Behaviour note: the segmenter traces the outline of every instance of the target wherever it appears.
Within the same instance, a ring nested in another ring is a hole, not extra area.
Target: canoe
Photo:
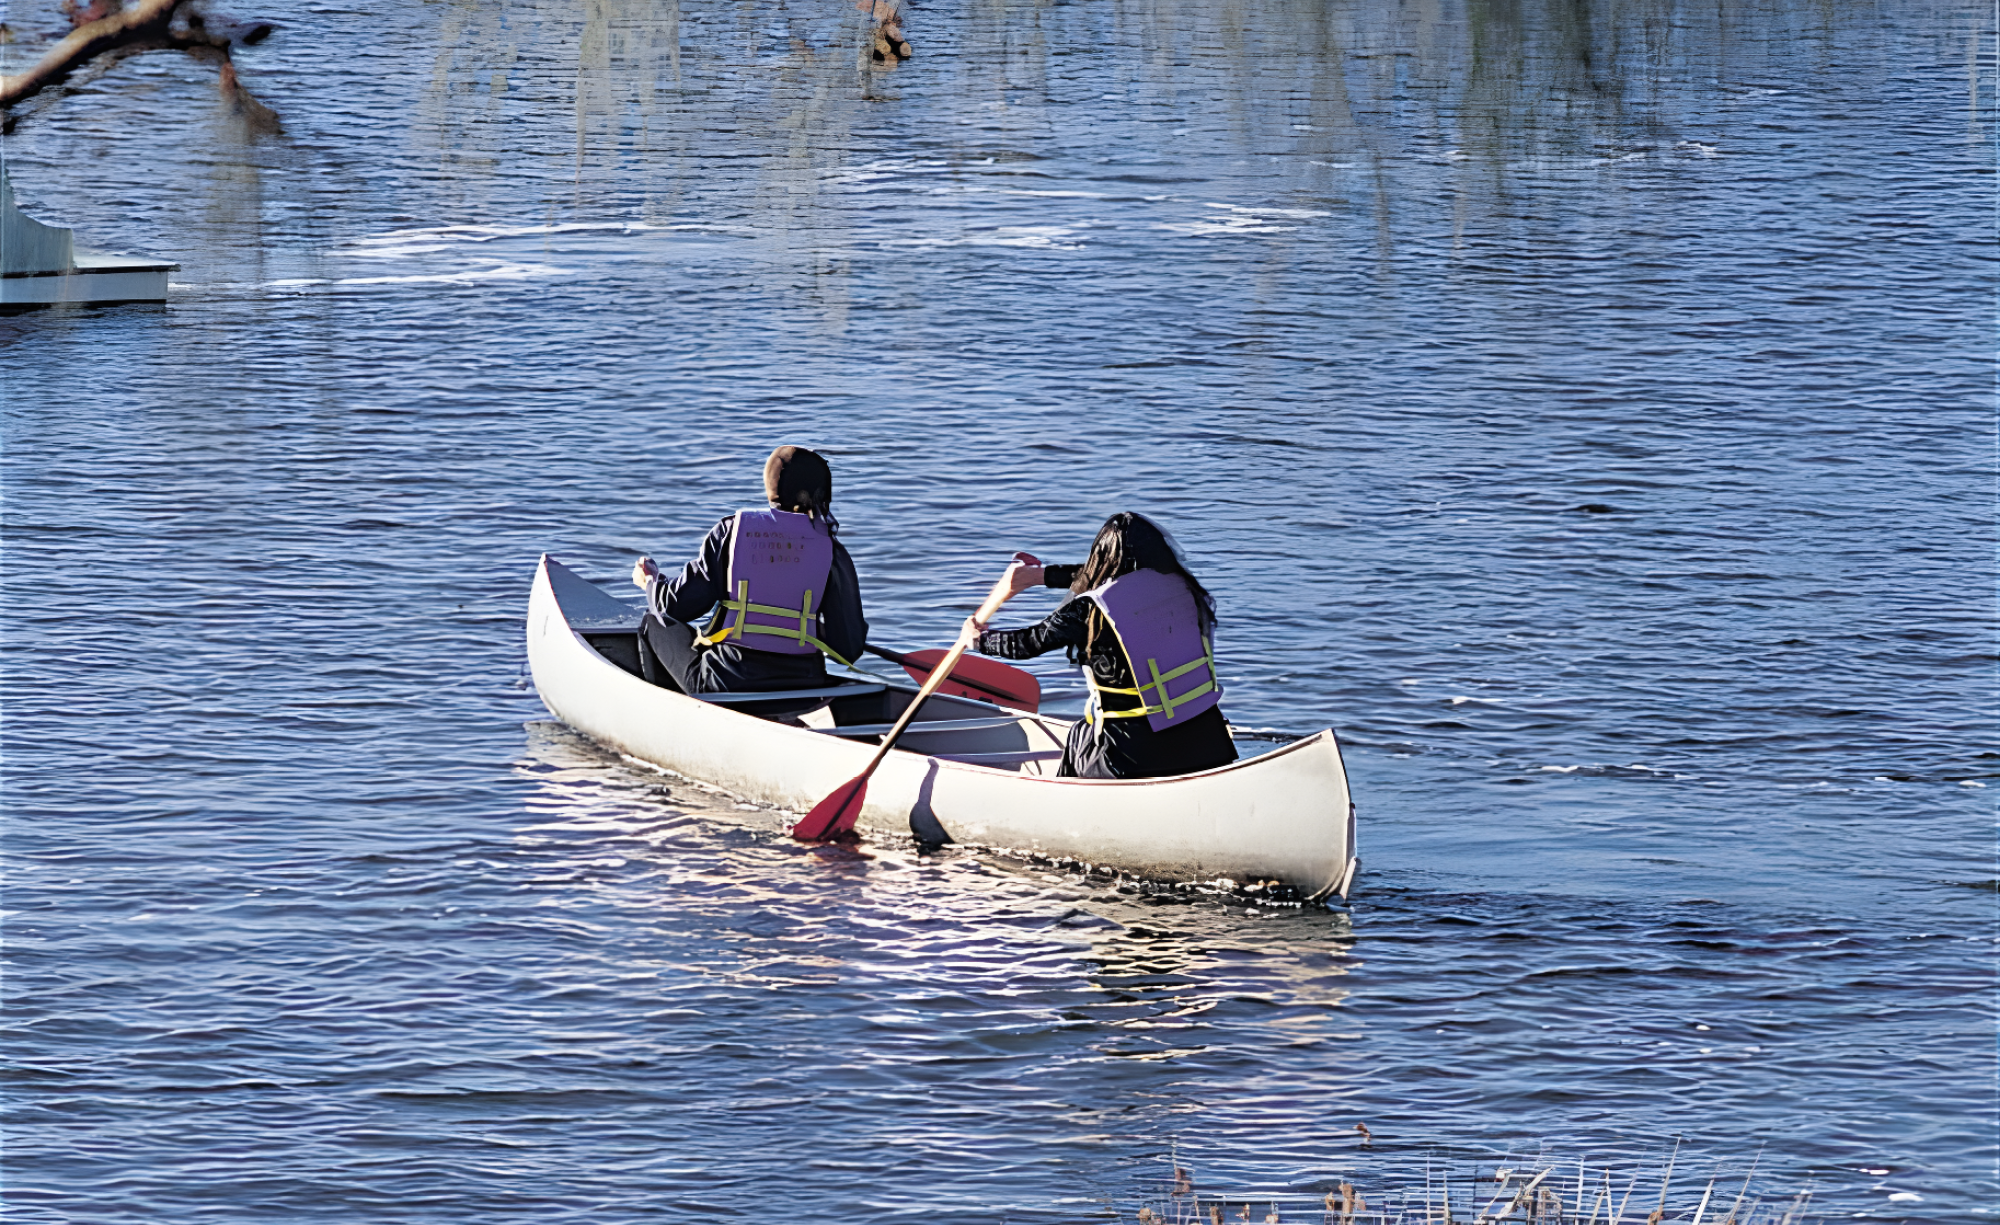
[[[870,781],[858,828],[1079,863],[1155,880],[1252,883],[1277,881],[1314,900],[1346,893],[1356,872],[1354,813],[1337,738],[1331,729],[1217,769],[1167,779],[1093,780],[1054,777],[1070,721],[948,695],[933,695]],[[914,684],[856,679],[817,690],[689,697],[641,678],[634,635],[643,610],[600,589],[546,555],[534,579],[525,631],[534,684],[551,715],[619,753],[738,796],[801,813],[862,769],[888,727],[916,695]]]

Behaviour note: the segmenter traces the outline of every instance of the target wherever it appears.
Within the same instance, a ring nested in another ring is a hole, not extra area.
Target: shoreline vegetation
[[[1491,1225],[1514,1221],[1527,1225],[1822,1225],[1824,1217],[1813,1214],[1814,1184],[1784,1194],[1757,1180],[1757,1158],[1740,1174],[1719,1168],[1707,1177],[1678,1170],[1679,1142],[1658,1174],[1541,1156],[1478,1161],[1466,1165],[1426,1158],[1422,1184],[1407,1182],[1386,1192],[1364,1192],[1362,1184],[1344,1177],[1329,1191],[1315,1192],[1212,1189],[1197,1184],[1193,1170],[1170,1158],[1172,1173],[1134,1209],[1122,1208],[1108,1197],[1103,1202],[1110,1218],[1152,1225]],[[1372,1141],[1365,1125],[1356,1125],[1365,1149]]]

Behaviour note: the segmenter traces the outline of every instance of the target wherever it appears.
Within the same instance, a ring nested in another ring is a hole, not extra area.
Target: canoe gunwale
[[[1279,879],[1315,902],[1347,889],[1356,873],[1351,809],[1337,735],[1330,727],[1258,755],[1201,772],[1162,779],[1066,779],[953,759],[947,745],[892,751],[878,773],[862,826],[1011,853],[1095,863],[1159,880]],[[621,617],[636,625],[637,611],[543,555],[530,605],[528,653],[537,691],[552,715],[623,755],[726,793],[797,812],[859,770],[874,746],[808,726],[780,723],[648,683],[594,647],[585,635],[615,633]],[[1031,750],[1039,749],[1031,726],[1060,746],[1071,721],[950,697],[938,722],[957,710],[1023,726]],[[886,689],[913,695],[916,687],[888,683]]]

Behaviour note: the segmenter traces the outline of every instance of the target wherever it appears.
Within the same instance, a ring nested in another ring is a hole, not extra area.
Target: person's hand
[[[987,601],[979,610],[990,615],[1000,604],[1025,590],[1043,583],[1044,567],[1032,554],[1017,552]],[[987,622],[979,619],[979,611],[965,622],[964,632],[975,635],[985,630]]]
[[[1017,552],[1007,574],[1010,597],[1026,590],[1044,585],[1045,567],[1035,556],[1025,552]]]
[[[632,583],[643,590],[648,588],[649,580],[658,574],[658,568],[656,563],[648,557],[642,557],[635,562],[632,573]]]

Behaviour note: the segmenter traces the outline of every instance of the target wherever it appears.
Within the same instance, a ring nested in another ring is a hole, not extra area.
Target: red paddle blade
[[[962,655],[949,676],[939,687],[939,692],[974,698],[1033,713],[1038,710],[1040,694],[1039,681],[1030,673],[992,659],[967,654]],[[913,679],[924,682],[949,652],[943,649],[931,648],[906,653],[902,664]]]
[[[845,783],[814,806],[792,831],[792,837],[802,841],[820,841],[851,832],[861,812],[866,792],[867,776],[863,775]]]

